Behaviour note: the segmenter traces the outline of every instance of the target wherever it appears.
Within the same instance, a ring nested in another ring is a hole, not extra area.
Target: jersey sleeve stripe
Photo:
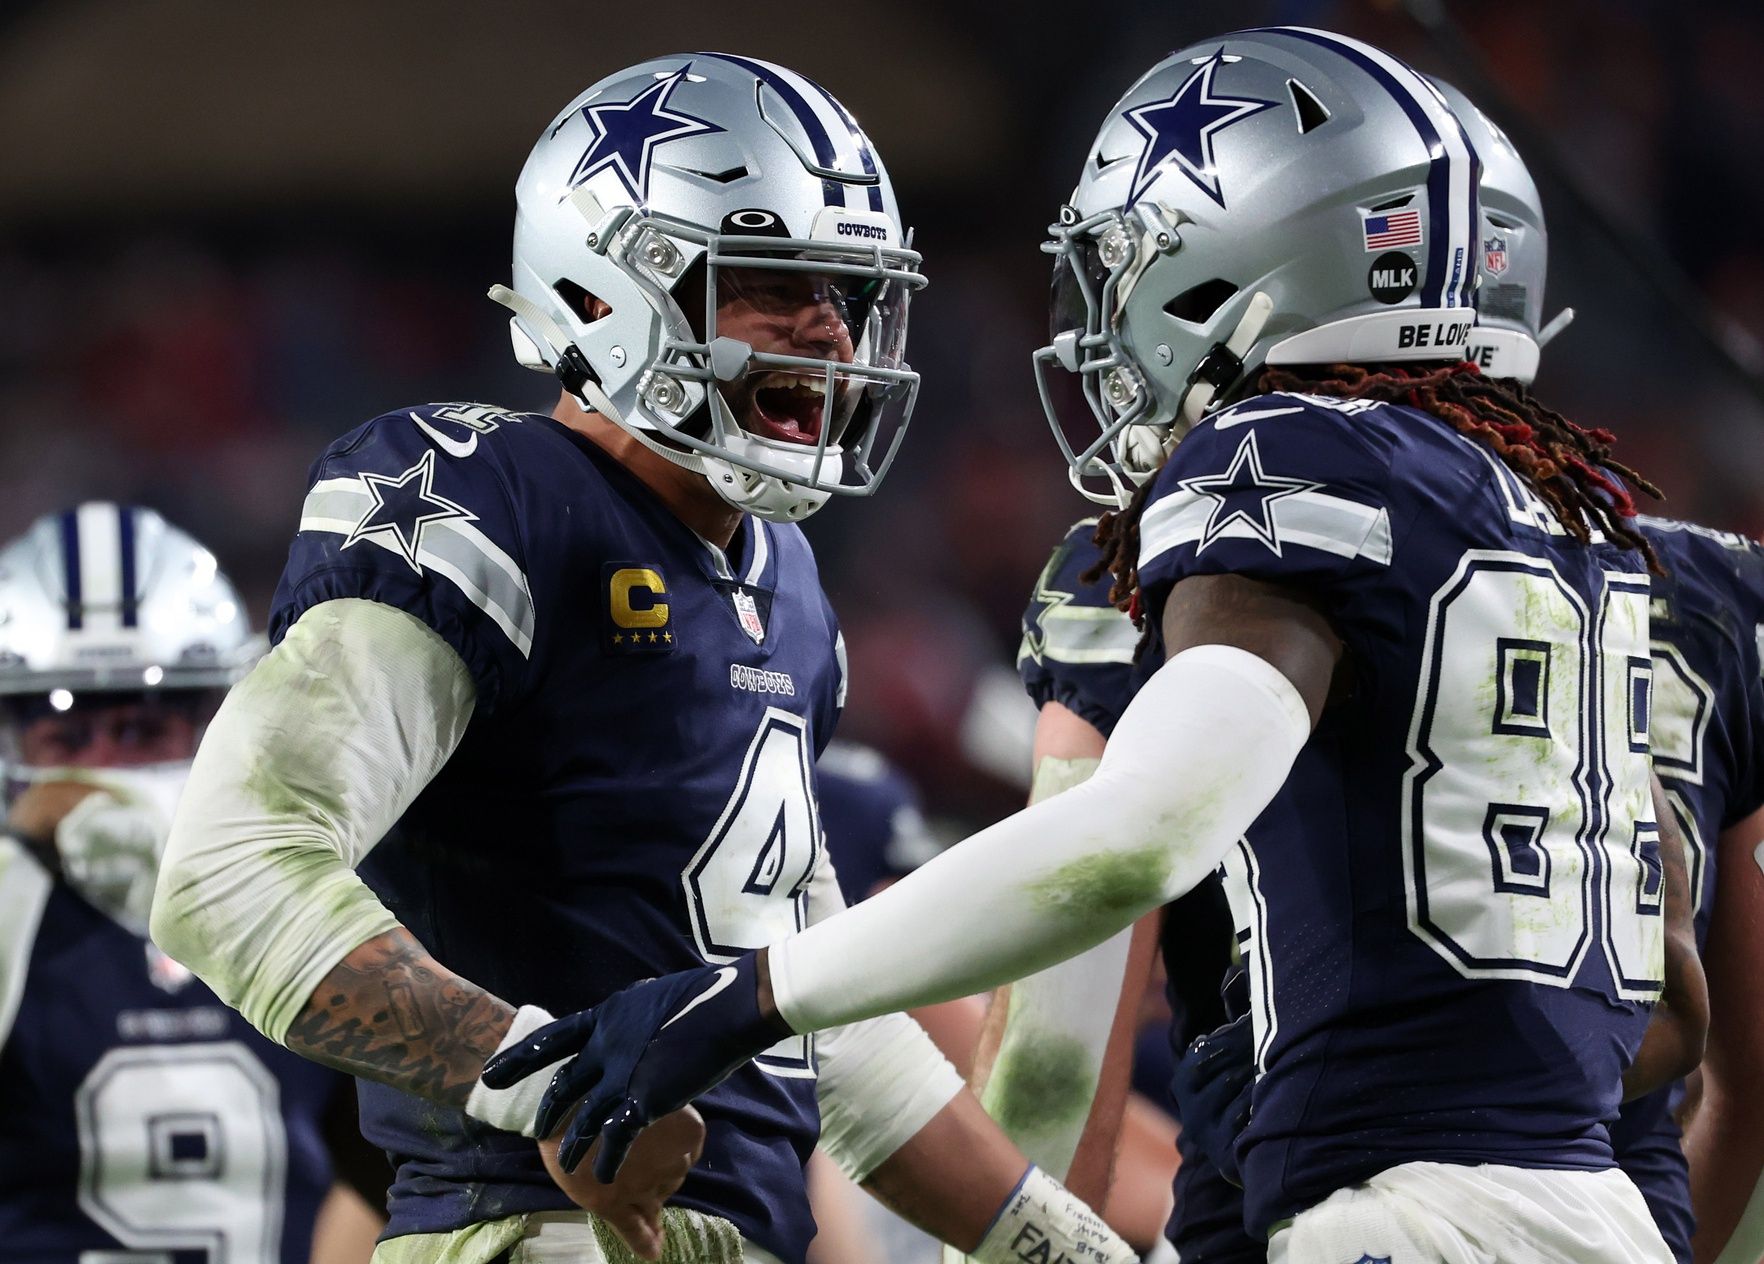
[[[1040,618],[1042,658],[1075,665],[1132,664],[1139,639],[1138,631],[1126,615],[1114,608],[1056,606],[1045,609]]]
[[[1306,491],[1283,497],[1270,506],[1274,528],[1274,552],[1291,543],[1348,558],[1363,558],[1381,565],[1390,565],[1394,551],[1388,511],[1320,491]],[[1140,566],[1143,570],[1153,559],[1184,545],[1224,538],[1261,538],[1246,522],[1228,522],[1209,535],[1208,528],[1219,505],[1216,498],[1184,490],[1158,501],[1147,510],[1142,521]]]
[[[417,565],[448,580],[492,620],[524,657],[530,657],[535,623],[534,605],[526,575],[509,555],[472,523],[460,519],[430,522],[422,533],[416,555]],[[300,530],[349,536],[376,503],[359,478],[326,479],[314,485],[303,506]],[[355,545],[370,545],[397,552],[391,545],[372,535],[356,538]]]
[[[46,871],[12,839],[0,839],[0,1048],[9,1037],[24,993],[32,948],[40,921],[52,888],[52,881]]]

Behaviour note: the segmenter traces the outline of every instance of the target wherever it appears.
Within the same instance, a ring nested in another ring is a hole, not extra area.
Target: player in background
[[[748,976],[703,970],[648,982],[536,1034],[486,1068],[498,1083],[569,1053],[540,1113],[548,1123],[594,1092],[565,1137],[566,1161],[598,1135],[603,1174],[650,1117],[696,1095],[777,1036],[993,985],[1094,945],[1226,864],[1239,886],[1261,1076],[1243,1156],[1249,1231],[1272,1234],[1270,1259],[1667,1259],[1635,1186],[1615,1168],[1605,1124],[1624,1090],[1657,1086],[1695,1064],[1706,1021],[1685,896],[1647,762],[1649,555],[1605,433],[1580,428],[1461,363],[1473,319],[1479,171],[1463,130],[1427,81],[1380,50],[1321,31],[1277,28],[1233,34],[1171,55],[1111,110],[1050,244],[1078,302],[1037,364],[1078,373],[1102,432],[1070,457],[1078,476],[1156,469],[1106,535],[1117,598],[1144,621],[1163,664],[1138,688],[1090,779],[976,835],[875,899],[757,954]],[[919,952],[878,969],[884,944],[905,939]],[[1676,1002],[1650,1025],[1663,986]]]
[[[1722,837],[1764,806],[1764,688],[1759,659],[1759,628],[1764,625],[1764,549],[1742,537],[1656,517],[1636,519],[1662,564],[1652,592],[1651,642],[1653,701],[1650,730],[1653,767],[1685,839],[1696,943],[1710,986],[1709,1052],[1715,1065],[1764,1071],[1764,996],[1750,980],[1764,946],[1760,878],[1745,832],[1731,837],[1725,851],[1744,853],[1724,880]],[[1521,158],[1503,133],[1454,88],[1440,85],[1484,159],[1484,226],[1477,258],[1481,271],[1480,314],[1470,356],[1488,377],[1507,379],[1528,390],[1537,370],[1541,347],[1565,326],[1569,312],[1542,326],[1547,244],[1540,199]],[[1625,1102],[1610,1133],[1618,1162],[1640,1189],[1676,1261],[1690,1264],[1697,1218],[1693,1213],[1692,1184],[1677,1120],[1685,1100],[1685,1082],[1678,1080],[1639,1099]],[[1723,1138],[1702,1161],[1710,1197],[1755,1187],[1764,1154],[1756,1140],[1741,1134],[1746,1118],[1764,1125],[1764,1118],[1725,1101],[1707,1119]],[[1719,932],[1713,918],[1728,884],[1733,888]],[[1707,1247],[1717,1249],[1734,1222],[1723,1218]]]
[[[835,739],[816,762],[816,793],[829,861],[833,862],[844,902],[856,904],[895,882],[942,850],[922,814],[918,791],[905,774],[878,751],[857,743]],[[809,1167],[810,1193],[819,1232],[810,1252],[810,1264],[936,1264],[941,1248],[938,1241],[860,1192],[819,1149]],[[910,1013],[959,1072],[967,1073],[985,1009],[978,998],[961,998]]]
[[[1096,573],[1104,558],[1095,542],[1098,519],[1077,522],[1056,548],[1036,583],[1024,616],[1018,667],[1027,692],[1037,706],[1035,802],[1087,779],[1094,772],[1116,723],[1154,663],[1136,655],[1140,633],[1110,599],[1112,576]],[[1074,1105],[1039,1117],[1026,1099],[1025,1077],[1003,1077],[985,1087],[981,1099],[995,1117],[1025,1122],[1005,1129],[1032,1157],[1054,1128],[1073,1154],[1081,1146],[1112,1156],[1125,1123],[1126,1085],[1133,1046],[1130,1030],[1114,1034],[1123,1016],[1134,1018],[1151,972],[1152,951],[1127,952],[1120,937],[1001,990],[993,1012],[1004,1012],[1000,1063],[1070,1044],[1071,1033],[1110,1033],[1107,1049],[1069,1060],[1078,1068],[1060,1080]],[[1222,883],[1212,875],[1134,931],[1164,960],[1171,1011],[1170,1042],[1176,1052],[1227,1021],[1221,982],[1235,955],[1235,929]],[[1186,1130],[1178,1132],[1174,1204],[1163,1234],[1180,1259],[1222,1264],[1257,1264],[1266,1258],[1266,1244],[1244,1233],[1242,1191],[1223,1177]],[[1104,1168],[1094,1176],[1075,1167],[1066,1183],[1094,1202],[1114,1195],[1121,1173]]]
[[[1756,1128],[1763,1120],[1749,1102],[1756,1080],[1734,1075],[1764,1069],[1764,998],[1757,981],[1759,956],[1764,952],[1764,877],[1752,852],[1763,833],[1755,815],[1764,803],[1764,679],[1760,679],[1759,639],[1764,627],[1764,548],[1749,538],[1667,519],[1641,518],[1641,525],[1667,572],[1655,585],[1652,624],[1655,704],[1652,728],[1654,764],[1689,847],[1696,939],[1709,983],[1710,1026],[1701,1100],[1694,1108],[1692,1131],[1681,1136],[1679,1119],[1687,1096],[1682,1079],[1624,1107],[1611,1133],[1621,1166],[1639,1185],[1678,1262],[1715,1258],[1734,1233],[1764,1163]],[[1753,1228],[1750,1260],[1764,1252]]]
[[[43,518],[0,550],[0,735],[7,817],[0,848],[0,1260],[50,1264],[199,1257],[260,1264],[344,1263],[368,1258],[374,1230],[332,1208],[331,1228],[315,1241],[314,1220],[329,1192],[340,1202],[355,1197],[333,1189],[324,1125],[329,1105],[350,1082],[267,1041],[147,938],[148,909],[165,834],[200,734],[227,687],[260,652],[238,597],[210,551],[149,509],[94,501]]]
[[[273,649],[223,704],[198,757],[154,903],[154,935],[274,1040],[361,1077],[363,1131],[398,1162],[380,1262],[568,1259],[653,1258],[800,1262],[813,1231],[802,1170],[818,1135],[847,1171],[930,1231],[994,1260],[1023,1229],[1110,1261],[1129,1254],[1054,1182],[1034,1181],[1032,1201],[1009,1199],[1027,1166],[912,1022],[890,1017],[820,1039],[786,1036],[702,1101],[703,1132],[677,1113],[617,1182],[563,1174],[533,1120],[548,1073],[493,1090],[478,1078],[486,1057],[548,1021],[645,978],[703,964],[750,971],[751,952],[840,907],[824,853],[810,775],[845,700],[843,648],[799,522],[836,494],[868,495],[888,469],[918,386],[903,358],[908,295],[924,283],[885,172],[867,137],[830,94],[790,70],[741,57],[706,53],[658,58],[605,78],[572,102],[543,132],[517,184],[513,288],[498,286],[522,363],[555,374],[563,389],[550,416],[463,403],[394,410],[347,434],[317,461],[271,618]]]

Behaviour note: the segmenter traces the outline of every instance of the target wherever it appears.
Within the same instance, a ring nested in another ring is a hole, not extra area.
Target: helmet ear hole
[[[611,304],[586,290],[578,284],[566,278],[554,283],[553,289],[572,311],[586,324],[591,324],[612,314]]]
[[[1165,304],[1165,311],[1176,319],[1201,326],[1208,323],[1220,308],[1238,292],[1239,287],[1233,283],[1216,278],[1190,288]]]

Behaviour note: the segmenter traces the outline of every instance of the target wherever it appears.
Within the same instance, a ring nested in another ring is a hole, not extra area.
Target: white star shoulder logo
[[[400,555],[416,572],[423,570],[419,560],[423,534],[431,524],[452,520],[475,521],[477,516],[455,502],[434,493],[435,451],[427,448],[415,464],[395,476],[363,472],[359,476],[364,488],[373,496],[374,504],[349,532],[339,551],[368,539]]]
[[[1197,555],[1219,539],[1236,523],[1242,523],[1249,533],[1278,556],[1283,553],[1274,506],[1281,499],[1322,488],[1322,483],[1265,474],[1254,430],[1243,437],[1225,474],[1182,479],[1178,485],[1192,494],[1210,499],[1214,503],[1196,550]]]

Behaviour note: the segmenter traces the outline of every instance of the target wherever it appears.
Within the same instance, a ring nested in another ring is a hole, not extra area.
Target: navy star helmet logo
[[[1123,117],[1147,140],[1134,175],[1126,206],[1130,208],[1154,182],[1166,164],[1173,161],[1187,177],[1222,209],[1227,204],[1215,166],[1215,143],[1220,132],[1277,104],[1269,101],[1220,95],[1213,92],[1214,77],[1224,62],[1223,47],[1195,69],[1170,98],[1125,111]]]
[[[422,571],[418,556],[424,531],[432,523],[451,520],[475,521],[476,515],[457,504],[432,492],[435,463],[435,451],[427,448],[418,462],[399,474],[390,476],[364,472],[359,477],[376,502],[351,530],[339,550],[345,550],[365,539],[373,539],[402,556],[414,571]]]
[[[1321,483],[1269,475],[1263,469],[1255,431],[1245,434],[1225,474],[1180,479],[1179,486],[1191,493],[1215,501],[1196,550],[1197,555],[1218,539],[1233,522],[1241,522],[1278,557],[1283,554],[1273,507],[1282,498],[1321,488]]]
[[[571,175],[569,183],[574,188],[605,169],[615,172],[634,202],[645,201],[654,148],[661,144],[692,136],[726,131],[724,127],[668,107],[668,99],[687,73],[687,66],[656,81],[627,102],[588,103],[579,110],[594,134]]]
[[[1388,1256],[1374,1256],[1364,1252],[1353,1264],[1392,1264],[1392,1257]]]

